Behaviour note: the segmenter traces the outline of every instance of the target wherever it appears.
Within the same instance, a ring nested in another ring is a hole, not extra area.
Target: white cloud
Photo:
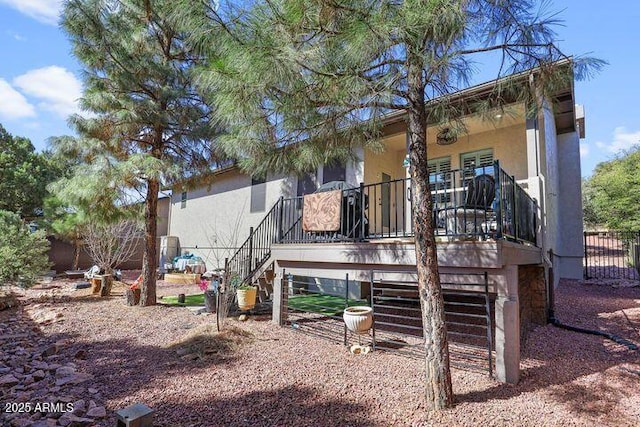
[[[39,69],[31,70],[15,78],[13,82],[22,92],[38,100],[38,107],[55,113],[64,118],[79,111],[78,100],[82,94],[82,86],[79,80],[69,71],[64,68],[57,66],[49,66]]]
[[[600,141],[596,142],[596,146],[601,149],[611,153],[616,154],[623,150],[627,150],[633,146],[640,143],[640,131],[630,132],[624,127],[617,127],[614,129],[612,141],[604,143]]]
[[[36,115],[34,108],[21,93],[16,90],[7,82],[0,78],[0,118],[6,120],[33,117]]]
[[[590,151],[590,150],[589,146],[585,143],[580,143],[580,157],[583,158],[588,156]]]
[[[24,36],[16,32],[10,31],[10,30],[5,33],[7,34],[11,37],[17,41],[22,42],[27,41],[27,38]]]
[[[24,14],[46,24],[53,25],[57,25],[62,5],[62,0],[0,0],[0,4],[4,4],[15,9]]]

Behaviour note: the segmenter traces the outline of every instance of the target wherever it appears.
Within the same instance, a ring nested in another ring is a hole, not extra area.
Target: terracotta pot
[[[352,307],[348,307],[344,310],[343,319],[348,329],[354,333],[365,334],[373,326],[373,309],[368,306],[354,306]]]
[[[238,308],[243,311],[250,310],[255,307],[256,303],[257,292],[257,288],[254,287],[250,289],[237,289]]]

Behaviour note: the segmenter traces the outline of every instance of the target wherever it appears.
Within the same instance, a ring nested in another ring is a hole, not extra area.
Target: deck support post
[[[280,326],[284,326],[284,316],[283,291],[283,282],[285,271],[279,267],[276,262],[274,266],[273,293],[272,310],[272,322]]]
[[[514,384],[518,384],[520,372],[520,307],[518,293],[518,265],[511,265],[504,268],[504,274],[497,285],[497,296],[495,304],[495,324],[496,374],[499,381]]]

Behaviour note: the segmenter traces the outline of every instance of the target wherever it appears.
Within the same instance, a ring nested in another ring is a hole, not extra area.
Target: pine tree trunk
[[[147,192],[145,200],[145,247],[144,251],[142,273],[143,279],[139,304],[142,306],[156,305],[156,280],[157,258],[156,248],[157,228],[157,211],[159,183],[156,179],[149,179],[147,183]]]
[[[418,278],[418,284],[421,306],[426,355],[426,387],[425,394],[427,409],[436,410],[452,406],[453,396],[449,363],[449,356],[443,297],[439,276],[432,210],[432,198],[430,194],[426,134],[427,122],[421,60],[409,61],[408,78],[409,109],[408,116],[410,169],[412,182],[412,211]]]

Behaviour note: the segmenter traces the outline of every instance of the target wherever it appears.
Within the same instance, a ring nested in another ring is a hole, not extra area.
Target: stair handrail
[[[250,232],[248,237],[238,249],[225,263],[225,276],[228,282],[230,281],[232,272],[237,273],[240,280],[234,280],[238,283],[244,283],[250,278],[254,271],[262,266],[270,254],[271,244],[278,241],[281,237],[281,209],[284,197],[280,197],[256,227],[251,227]],[[254,257],[256,250],[265,250],[261,257]],[[263,242],[258,240],[262,238]]]

